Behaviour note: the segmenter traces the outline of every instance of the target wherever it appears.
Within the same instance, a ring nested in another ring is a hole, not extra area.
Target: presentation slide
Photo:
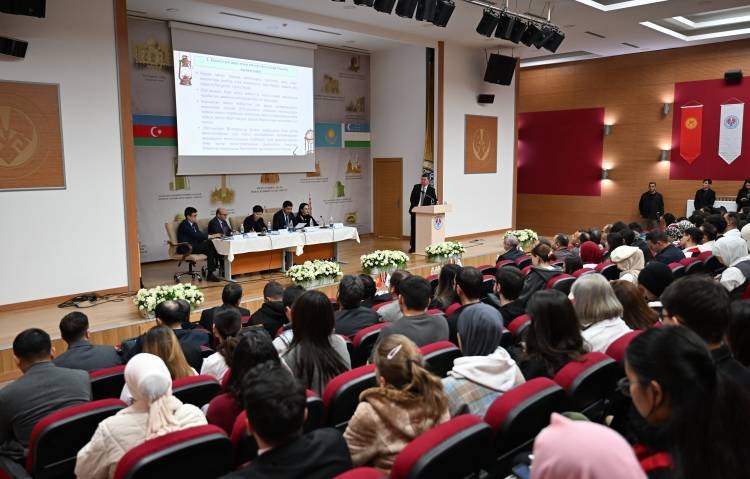
[[[295,157],[309,155],[314,128],[313,103],[313,68],[175,50],[174,57],[178,150],[179,157]]]

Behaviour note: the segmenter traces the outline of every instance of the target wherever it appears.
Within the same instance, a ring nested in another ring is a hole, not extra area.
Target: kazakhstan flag
[[[315,148],[342,148],[343,145],[342,140],[342,123],[315,123]]]

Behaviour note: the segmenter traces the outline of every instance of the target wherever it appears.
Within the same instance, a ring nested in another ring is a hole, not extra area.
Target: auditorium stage
[[[12,342],[16,334],[25,328],[36,327],[46,330],[52,337],[58,355],[65,350],[65,344],[60,338],[58,326],[60,318],[69,312],[76,311],[84,312],[89,318],[93,342],[99,344],[117,344],[123,340],[140,334],[154,325],[153,320],[143,319],[132,301],[132,295],[116,295],[95,303],[89,308],[59,308],[55,305],[39,306],[0,313],[0,382],[9,380],[20,375],[13,362]],[[363,235],[360,242],[346,241],[339,244],[339,254],[344,274],[357,274],[361,272],[360,255],[379,249],[399,249],[404,251],[408,250],[408,240],[376,238],[372,235]],[[467,250],[462,261],[465,265],[475,266],[493,263],[502,245],[502,234],[479,235],[461,240]],[[254,311],[261,306],[263,286],[272,279],[286,284],[290,281],[280,271],[250,274],[234,278],[244,286],[242,306]],[[147,287],[173,283],[172,276],[177,268],[177,263],[172,261],[142,264],[143,283]],[[200,286],[206,297],[205,303],[192,313],[191,320],[198,321],[201,309],[221,304],[221,292],[225,283],[211,283],[203,281],[194,283]],[[429,263],[423,255],[412,255],[407,267],[412,273],[427,276],[436,263]],[[319,288],[331,297],[336,295],[337,284]]]

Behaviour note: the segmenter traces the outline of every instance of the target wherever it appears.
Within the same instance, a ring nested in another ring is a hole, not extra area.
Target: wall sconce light
[[[661,110],[661,112],[663,116],[667,116],[669,113],[671,109],[671,104],[669,103],[663,103]]]
[[[668,161],[669,157],[669,150],[663,149],[661,149],[659,157],[660,161],[664,162]]]
[[[609,125],[605,124],[603,128],[603,132],[604,136],[608,136],[611,134],[612,130],[612,125]]]
[[[602,171],[601,179],[604,180],[610,179],[609,178],[609,169],[605,168],[603,168]]]

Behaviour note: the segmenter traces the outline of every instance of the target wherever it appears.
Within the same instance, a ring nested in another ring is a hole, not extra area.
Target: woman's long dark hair
[[[623,307],[623,313],[622,318],[631,329],[638,330],[646,329],[654,325],[658,319],[658,315],[654,310],[650,308],[634,283],[624,280],[617,280],[610,283],[615,294]]]
[[[666,433],[675,476],[681,479],[724,478],[738,478],[747,476],[746,456],[750,430],[750,417],[746,414],[750,407],[750,400],[745,392],[733,380],[717,370],[711,355],[702,339],[689,329],[678,325],[649,329],[632,340],[626,352],[626,363],[644,387],[654,380],[660,385],[671,408],[669,418],[665,423],[656,425]]]
[[[447,264],[441,269],[436,290],[434,296],[436,303],[435,305],[442,309],[446,308],[451,304],[458,301],[458,297],[455,292],[455,282],[457,274],[461,270],[461,266],[454,264]]]
[[[238,341],[234,348],[227,386],[227,390],[234,397],[238,404],[242,407],[242,379],[248,371],[254,367],[267,361],[273,361],[279,364],[280,360],[269,334],[264,328],[258,328],[256,329],[251,329],[237,337]]]
[[[560,291],[551,289],[536,292],[529,301],[526,311],[531,319],[531,323],[526,333],[525,342],[525,351],[527,356],[532,359],[541,359],[545,364],[550,376],[554,375],[562,366],[573,360],[579,360],[586,351],[575,310],[566,295]]]
[[[288,351],[296,350],[296,357],[293,363],[288,365],[296,376],[306,388],[313,389],[313,378],[316,372],[323,383],[347,370],[347,366],[331,345],[330,338],[334,329],[334,314],[328,297],[320,291],[307,291],[298,298],[294,304],[292,312],[293,338],[289,347]]]

